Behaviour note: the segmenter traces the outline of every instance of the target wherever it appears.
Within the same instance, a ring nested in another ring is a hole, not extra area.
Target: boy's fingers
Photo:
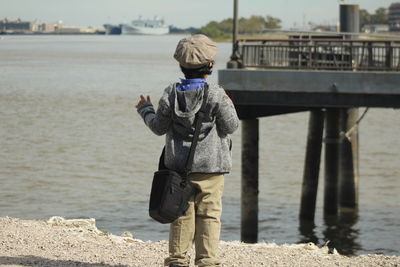
[[[143,95],[140,95],[140,99],[138,103],[137,103],[135,107],[137,108],[146,101],[145,100],[145,99]]]
[[[142,95],[140,95],[140,99],[138,103],[135,107],[137,108],[141,105],[147,102],[151,102],[150,97],[150,96],[145,97]]]

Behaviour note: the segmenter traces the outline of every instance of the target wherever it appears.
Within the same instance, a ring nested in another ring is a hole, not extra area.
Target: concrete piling
[[[331,108],[326,110],[325,124],[325,131],[326,129],[325,138],[325,175],[324,198],[324,215],[327,216],[332,215],[336,216],[338,211],[338,188],[339,166],[339,148],[340,144],[339,127],[339,109],[335,109]]]
[[[358,117],[358,111],[357,107],[352,109],[341,109],[340,114],[341,142],[339,154],[339,202],[340,210],[352,211],[356,211],[358,206],[358,191],[359,173],[358,134],[358,128],[356,125]]]
[[[316,202],[317,193],[319,176],[322,142],[324,123],[324,112],[319,109],[317,110],[312,110],[310,113],[307,143],[302,187],[300,211],[300,220],[314,221]]]
[[[241,201],[241,241],[247,243],[257,243],[258,237],[258,178],[259,180],[258,174],[259,166],[258,162],[259,156],[259,119],[248,119],[246,120],[242,120],[242,168]]]

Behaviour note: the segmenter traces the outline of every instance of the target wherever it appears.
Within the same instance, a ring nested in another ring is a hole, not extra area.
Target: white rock
[[[305,244],[304,243],[304,248],[310,250],[315,250],[319,249],[318,246],[317,247],[314,243],[310,242]]]
[[[68,219],[68,220],[62,217],[58,216],[52,216],[47,222],[48,224],[53,225],[58,225],[75,228],[82,229],[84,229],[92,231],[96,233],[101,233],[101,231],[97,229],[94,218],[86,219]]]
[[[133,234],[130,232],[125,232],[123,233],[122,233],[121,237],[126,237],[133,238]]]

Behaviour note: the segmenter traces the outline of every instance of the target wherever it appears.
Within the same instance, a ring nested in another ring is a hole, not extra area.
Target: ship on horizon
[[[127,35],[125,34],[132,35],[161,35],[168,34],[169,32],[169,27],[165,25],[164,20],[157,17],[153,19],[149,19],[143,20],[140,16],[138,20],[134,20],[129,24],[122,24],[121,27],[121,33]]]
[[[104,26],[106,35],[117,35],[121,34],[121,26],[122,28],[121,24],[119,25],[107,24],[102,25]]]

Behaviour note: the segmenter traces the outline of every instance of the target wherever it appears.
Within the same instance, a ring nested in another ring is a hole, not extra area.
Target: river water
[[[0,215],[29,219],[45,219],[55,215],[71,218],[96,218],[98,228],[117,234],[130,230],[135,237],[145,240],[162,240],[168,238],[168,226],[159,224],[148,218],[147,210],[152,174],[156,167],[164,139],[153,135],[144,125],[134,107],[140,94],[149,94],[156,104],[164,88],[182,76],[172,56],[176,44],[181,36],[2,36],[0,44]],[[315,226],[306,231],[299,227],[298,215],[307,129],[308,113],[299,113],[260,119],[260,188],[259,241],[274,242],[278,244],[312,241],[322,246],[329,239],[339,251],[346,254],[382,253],[400,255],[400,136],[400,111],[391,109],[370,109],[360,126],[360,202],[358,218],[331,223],[323,220],[322,209],[323,178],[320,179]],[[233,136],[233,172],[227,176],[223,201],[222,240],[240,240],[240,150],[241,134],[239,129]],[[220,43],[216,69],[223,68],[229,57],[231,44]],[[209,82],[217,82],[217,71],[210,77]]]

